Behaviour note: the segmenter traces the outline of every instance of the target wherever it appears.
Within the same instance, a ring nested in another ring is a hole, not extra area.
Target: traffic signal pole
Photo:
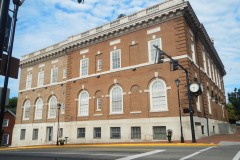
[[[177,63],[180,68],[185,71],[187,84],[188,101],[189,105],[190,122],[191,127],[192,143],[196,143],[195,131],[194,126],[193,113],[193,109],[191,99],[192,99],[189,87],[190,86],[189,79],[189,73],[187,69],[186,69],[180,64],[179,63],[177,60],[172,59],[172,57],[168,55],[163,51],[155,45],[152,45],[157,49],[158,53],[162,55],[163,54],[168,58],[170,59],[170,63]],[[162,60],[158,60],[159,62],[163,62]]]
[[[10,0],[0,0],[0,64],[0,68],[2,68],[1,66],[3,63],[2,64],[2,59],[4,43],[6,29],[7,23],[8,12],[10,3]],[[6,97],[7,87],[3,87],[1,95],[1,101],[0,105],[1,109],[0,114],[0,147],[2,144],[2,140],[3,132],[2,127],[4,116],[5,109],[5,105]],[[5,78],[6,80],[6,75]],[[4,83],[5,85],[5,82]]]

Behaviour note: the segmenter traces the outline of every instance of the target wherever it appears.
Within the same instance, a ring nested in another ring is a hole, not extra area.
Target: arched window
[[[168,111],[167,100],[166,89],[166,85],[164,81],[157,79],[159,80],[154,80],[150,85],[150,111]]]
[[[120,86],[116,86],[112,88],[110,92],[110,113],[123,113],[123,92],[121,87]]]
[[[24,111],[23,112],[23,120],[29,120],[30,114],[30,105],[31,107],[30,102],[29,100],[26,100],[23,107]]]
[[[57,104],[57,98],[54,96],[52,96],[49,101],[48,117],[49,118],[56,118],[56,114]]]
[[[89,95],[87,91],[82,91],[79,95],[79,99],[78,97],[79,103],[78,112],[78,116],[88,116],[89,112]]]
[[[38,99],[35,106],[36,106],[35,111],[35,119],[42,119],[42,115],[43,105],[43,100],[40,98],[38,98]]]

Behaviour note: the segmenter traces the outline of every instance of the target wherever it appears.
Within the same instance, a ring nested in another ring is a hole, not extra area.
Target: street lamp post
[[[175,81],[177,87],[178,99],[178,105],[179,111],[180,123],[181,137],[181,143],[184,143],[184,140],[182,126],[182,118],[181,111],[180,102],[179,89],[180,81],[181,80],[177,79]]]
[[[59,102],[57,105],[58,110],[58,114],[57,123],[58,121],[57,128],[57,140],[56,145],[59,145],[59,117],[61,105]]]

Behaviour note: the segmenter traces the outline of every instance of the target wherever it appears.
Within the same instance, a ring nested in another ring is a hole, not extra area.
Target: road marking
[[[181,160],[185,160],[198,154],[205,151],[210,149],[214,147],[209,147],[201,150],[199,150],[199,151],[187,156],[180,159]]]
[[[151,155],[154,154],[165,151],[166,150],[155,150],[153,151],[152,151],[144,153],[139,154],[126,157],[118,159],[116,160],[130,160],[145,156]]]
[[[240,150],[235,156],[233,159],[234,160],[240,160]]]

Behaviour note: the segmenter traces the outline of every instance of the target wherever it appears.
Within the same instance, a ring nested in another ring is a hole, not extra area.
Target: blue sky
[[[54,44],[65,40],[72,35],[78,34],[90,29],[115,20],[119,14],[124,14],[128,15],[159,3],[163,2],[165,0],[149,0],[145,1],[141,0],[85,0],[85,4],[78,4],[76,0],[25,0],[24,4],[19,8],[17,26],[15,37],[14,49],[13,56],[19,58],[23,55],[31,53]],[[208,0],[189,0],[195,12],[201,23],[203,23],[210,37],[214,39],[215,47],[224,64],[227,75],[224,77],[226,93],[233,91],[234,87],[240,88],[240,76],[239,72],[240,66],[240,0],[220,0],[216,1]],[[11,90],[10,97],[18,96],[19,80],[10,79],[9,86]],[[3,86],[3,78],[1,75],[0,80],[0,86]]]

